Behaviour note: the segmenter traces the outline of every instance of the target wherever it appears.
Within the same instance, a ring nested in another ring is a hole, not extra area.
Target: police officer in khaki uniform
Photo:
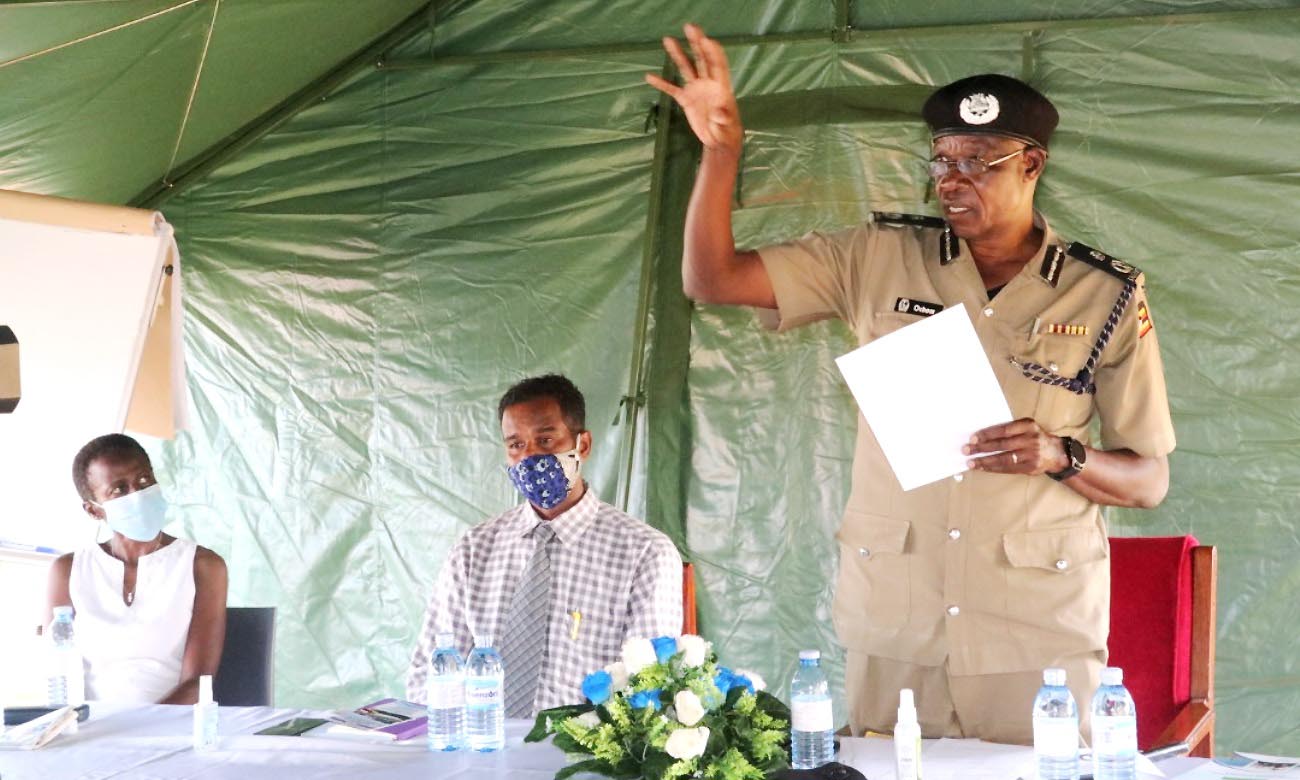
[[[1077,701],[1087,703],[1105,662],[1109,599],[1108,543],[1100,506],[1155,507],[1169,486],[1167,456],[1175,444],[1158,346],[1140,272],[1119,260],[1057,235],[1032,204],[1058,114],[1047,99],[1018,80],[992,74],[964,79],[935,91],[922,112],[933,133],[931,171],[944,217],[876,213],[868,224],[753,251],[735,250],[729,211],[743,135],[725,56],[719,44],[688,24],[691,59],[671,37],[663,41],[684,79],[680,86],[647,74],[648,82],[676,99],[705,148],[687,216],[682,275],[687,295],[698,301],[746,305],[772,310],[769,324],[785,329],[828,317],[844,318],[863,344],[950,306],[965,306],[1016,420],[974,433],[968,447],[970,472],[907,492],[901,490],[867,424],[859,420],[851,493],[840,530],[840,568],[833,611],[837,632],[847,652],[848,705],[853,733],[892,728],[900,687],[916,689],[923,734],[1031,743],[1030,706],[1044,667],[1064,666]],[[1100,418],[1100,442],[1090,441],[1093,416]]]

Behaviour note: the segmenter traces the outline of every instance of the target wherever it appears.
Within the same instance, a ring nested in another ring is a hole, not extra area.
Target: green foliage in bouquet
[[[553,734],[554,744],[577,761],[556,773],[555,780],[586,772],[622,779],[671,780],[694,778],[705,780],[762,780],[767,774],[789,767],[789,708],[765,691],[761,677],[719,666],[710,645],[698,636],[629,640],[623,647],[622,660],[587,676],[581,688],[589,703],[554,708],[540,712],[526,742],[538,742]]]

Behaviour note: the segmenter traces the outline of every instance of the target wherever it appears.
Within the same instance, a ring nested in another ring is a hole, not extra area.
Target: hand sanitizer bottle
[[[918,722],[913,690],[904,688],[900,692],[897,723],[893,734],[897,780],[922,780],[921,761],[921,731]]]
[[[218,741],[218,703],[213,700],[212,675],[202,675],[199,679],[199,699],[193,707],[193,749],[197,752],[208,752],[216,749]]]

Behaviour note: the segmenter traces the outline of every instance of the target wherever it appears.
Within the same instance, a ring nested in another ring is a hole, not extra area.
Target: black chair
[[[221,706],[269,706],[273,704],[273,661],[276,607],[228,607],[226,614],[226,631],[220,666],[213,682],[214,698]]]

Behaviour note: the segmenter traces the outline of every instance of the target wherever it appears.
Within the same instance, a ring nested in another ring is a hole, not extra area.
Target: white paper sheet
[[[910,490],[965,471],[968,458],[960,451],[975,431],[1012,420],[1011,412],[964,306],[957,305],[891,333],[836,359],[837,364],[903,489]]]

